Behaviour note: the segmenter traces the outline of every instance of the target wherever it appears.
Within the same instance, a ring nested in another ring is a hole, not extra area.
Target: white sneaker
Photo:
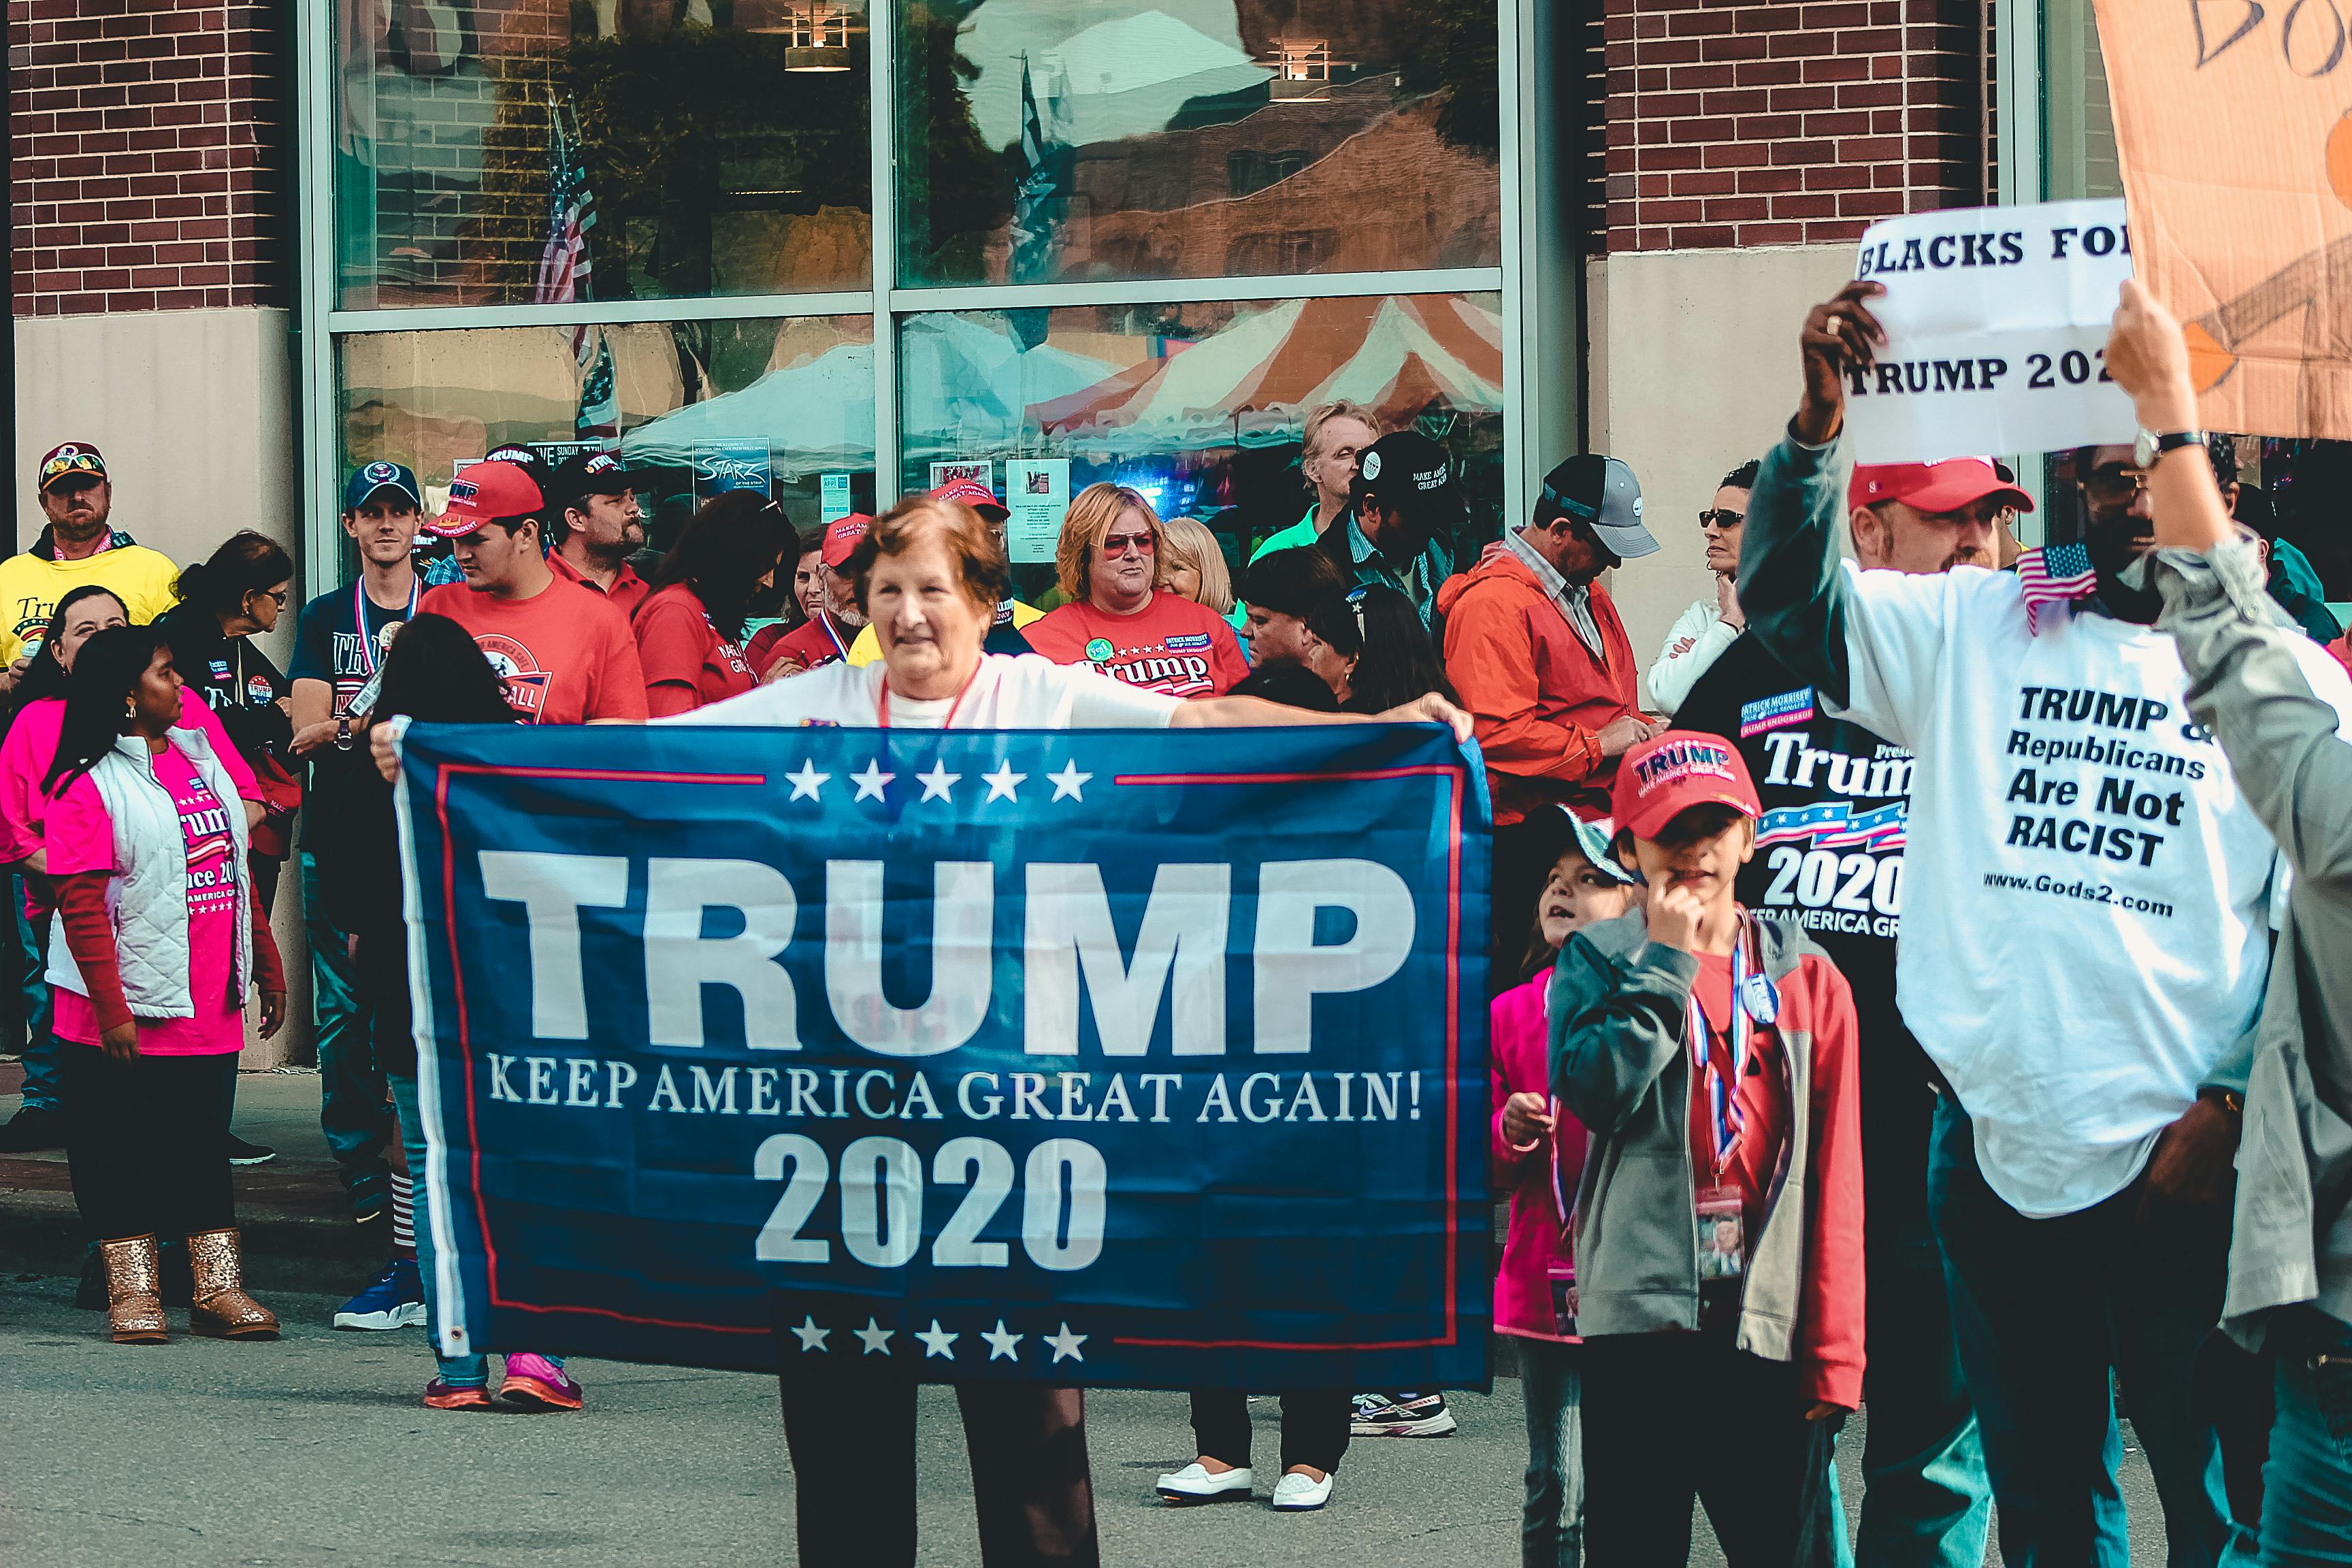
[[[1228,1499],[1245,1500],[1252,1494],[1253,1470],[1245,1467],[1212,1473],[1196,1460],[1179,1471],[1160,1476],[1154,1488],[1164,1500],[1176,1505],[1222,1500]]]
[[[1319,1481],[1298,1472],[1286,1472],[1280,1479],[1273,1493],[1272,1507],[1278,1511],[1309,1511],[1322,1509],[1328,1502],[1335,1477],[1328,1472]]]

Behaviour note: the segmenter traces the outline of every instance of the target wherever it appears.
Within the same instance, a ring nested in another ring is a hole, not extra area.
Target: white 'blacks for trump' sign
[[[1934,461],[1961,455],[2042,451],[2132,440],[2137,426],[2130,400],[2105,372],[2104,350],[2121,284],[2132,269],[2123,201],[2114,199],[1921,213],[1874,224],[1861,240],[1854,276],[1883,283],[1887,292],[1869,304],[1888,335],[1874,365],[1848,374],[1848,416],[1855,462]]]

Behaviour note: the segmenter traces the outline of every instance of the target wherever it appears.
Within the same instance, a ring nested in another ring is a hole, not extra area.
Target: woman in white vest
[[[77,1204],[101,1243],[112,1337],[119,1342],[159,1342],[168,1338],[157,1264],[158,1237],[185,1237],[194,1281],[189,1331],[221,1338],[276,1338],[278,1319],[244,1292],[226,1145],[246,999],[258,986],[265,1039],[284,1021],[285,987],[278,956],[246,873],[247,825],[232,776],[204,731],[182,727],[181,684],[163,635],[156,626],[122,626],[91,636],[76,658],[55,758],[43,778],[42,846],[58,903],[47,963],[67,1105],[68,1161]]]

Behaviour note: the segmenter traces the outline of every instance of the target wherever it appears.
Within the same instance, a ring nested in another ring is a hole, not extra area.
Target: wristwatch
[[[336,732],[334,743],[337,750],[348,752],[352,748],[354,742],[349,714],[338,715],[336,721]]]
[[[2206,439],[2205,433],[2195,429],[2158,435],[2143,427],[2137,432],[2134,451],[2136,467],[2144,471],[2150,469],[2160,456],[2178,448],[2189,446],[2202,446]]]

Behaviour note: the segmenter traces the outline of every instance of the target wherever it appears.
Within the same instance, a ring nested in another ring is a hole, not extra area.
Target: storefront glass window
[[[1449,448],[1470,506],[1469,538],[1454,542],[1465,560],[1502,529],[1503,331],[1499,295],[1474,294],[923,313],[902,322],[898,343],[903,488],[929,489],[952,473],[984,471],[1000,494],[1008,487],[1007,460],[1066,459],[1068,494],[1099,479],[1132,486],[1150,497],[1163,516],[1192,515],[1208,522],[1237,566],[1254,542],[1300,521],[1310,500],[1297,467],[1303,417],[1318,403],[1345,398],[1372,408],[1385,429],[1417,427]],[[1015,563],[1022,588],[1039,592],[1053,575],[1049,564]]]
[[[766,488],[804,534],[819,527],[829,500],[838,510],[872,510],[874,454],[873,363],[870,321],[863,316],[628,324],[588,328],[526,327],[343,335],[337,342],[341,468],[383,458],[415,467],[435,512],[446,503],[446,488],[464,463],[503,443],[528,444],[555,460],[584,447],[614,447],[646,477],[639,494],[649,513],[649,545],[666,549],[698,500],[730,489]]]
[[[2100,43],[2090,0],[2046,0],[2042,10],[2044,145],[2047,151],[2043,195],[2050,200],[2121,196],[2123,190]]]
[[[871,285],[871,196],[865,0],[333,0],[337,64],[332,111],[337,305],[348,309],[646,299],[865,289]]]
[[[1275,275],[1498,265],[1500,252],[1496,22],[1494,0],[898,0],[898,275],[905,285]]]

